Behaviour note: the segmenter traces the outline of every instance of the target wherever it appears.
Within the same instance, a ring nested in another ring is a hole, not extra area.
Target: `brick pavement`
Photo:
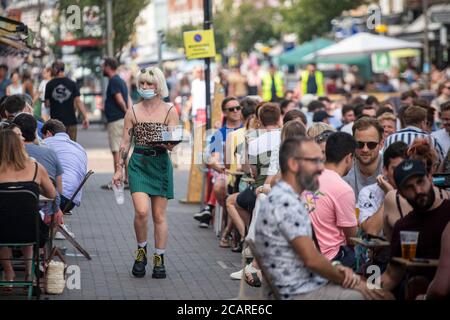
[[[81,289],[65,290],[62,295],[43,297],[51,299],[229,299],[237,296],[240,282],[229,279],[229,274],[241,268],[241,259],[239,254],[218,247],[218,240],[211,228],[201,230],[191,215],[198,210],[198,205],[187,205],[179,203],[178,199],[185,198],[189,170],[174,169],[175,200],[169,201],[168,212],[169,238],[166,256],[166,266],[168,275],[166,279],[151,279],[152,268],[150,258],[146,278],[136,279],[131,274],[134,251],[136,247],[133,225],[133,210],[130,193],[126,193],[124,206],[116,205],[112,191],[104,191],[99,187],[111,178],[112,160],[107,148],[106,132],[100,127],[92,127],[87,131],[79,130],[79,141],[87,150],[89,158],[89,168],[96,172],[86,184],[81,206],[75,210],[73,215],[65,218],[66,223],[75,234],[77,239],[92,256],[92,260],[88,261],[84,257],[72,256],[77,252],[67,241],[56,241],[60,247],[67,247],[67,261],[69,265],[79,265],[81,273]],[[149,253],[151,253],[153,234],[153,228],[150,221],[149,228]]]

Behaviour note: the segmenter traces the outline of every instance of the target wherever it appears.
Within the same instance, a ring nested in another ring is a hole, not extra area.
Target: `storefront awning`
[[[22,63],[24,59],[29,53],[33,45],[34,38],[34,34],[30,31],[26,25],[18,21],[12,20],[4,17],[0,17],[0,64],[5,64],[12,68],[17,68]]]

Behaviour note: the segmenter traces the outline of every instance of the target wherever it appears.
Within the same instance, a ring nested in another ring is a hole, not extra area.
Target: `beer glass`
[[[415,259],[416,255],[417,244],[419,235],[419,232],[411,231],[400,231],[401,244],[402,254],[402,258],[406,259],[411,260]]]

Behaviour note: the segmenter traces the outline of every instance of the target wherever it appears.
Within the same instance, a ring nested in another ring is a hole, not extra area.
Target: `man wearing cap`
[[[450,219],[450,200],[446,200],[436,196],[433,186],[431,174],[428,174],[423,163],[419,161],[408,159],[400,163],[394,171],[394,179],[400,193],[408,202],[412,206],[413,211],[396,222],[394,228],[391,243],[391,257],[402,257],[400,235],[400,231],[414,231],[419,232],[416,254],[416,258],[435,259],[439,259],[441,247],[441,237],[444,230]],[[398,265],[393,262],[390,262],[386,271],[381,278],[382,287],[390,291],[396,288],[403,278],[405,271]],[[434,275],[434,271],[429,274],[424,274],[430,281]]]

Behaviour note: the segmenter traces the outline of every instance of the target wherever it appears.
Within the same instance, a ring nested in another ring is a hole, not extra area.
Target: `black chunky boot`
[[[166,278],[166,273],[164,263],[164,254],[158,255],[159,254],[154,254],[153,257],[153,263],[154,265],[152,277],[153,278],[161,279]]]
[[[138,248],[136,252],[136,256],[132,271],[132,274],[136,277],[141,278],[145,276],[146,272],[145,268],[147,264],[147,251],[146,247],[142,248]]]

